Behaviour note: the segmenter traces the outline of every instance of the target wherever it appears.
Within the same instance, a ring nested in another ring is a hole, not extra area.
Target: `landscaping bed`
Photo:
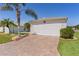
[[[15,41],[19,40],[29,35],[29,32],[20,32],[20,36],[19,37],[17,33],[16,36],[12,37],[12,40]]]
[[[76,40],[74,39],[68,39],[70,40],[61,38],[60,39],[58,47],[58,50],[60,54],[60,55],[65,56],[79,56],[79,32],[77,32],[73,35],[78,38]]]

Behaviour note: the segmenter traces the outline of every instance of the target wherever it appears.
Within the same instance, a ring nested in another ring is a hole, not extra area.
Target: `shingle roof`
[[[34,24],[39,24],[48,23],[46,24],[51,23],[66,23],[68,18],[66,17],[58,17],[56,18],[46,18],[35,20],[34,20],[29,23]]]

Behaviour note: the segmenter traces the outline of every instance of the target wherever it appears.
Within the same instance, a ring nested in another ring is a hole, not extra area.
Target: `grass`
[[[0,34],[0,44],[6,43],[11,41],[11,38],[15,35],[7,34]]]
[[[77,32],[73,35],[75,35],[75,37],[79,38],[79,32]]]
[[[16,35],[18,34],[16,34],[12,35],[14,34],[4,34],[3,32],[1,33],[0,31],[0,44],[6,43],[12,41],[12,37]],[[21,32],[20,35],[26,35],[24,34],[28,35],[30,33],[28,32]]]
[[[78,38],[77,40],[70,39],[72,40],[64,39],[60,39],[59,43],[58,50],[60,54],[60,55],[65,56],[79,56],[79,36],[79,32],[77,32],[73,35]]]

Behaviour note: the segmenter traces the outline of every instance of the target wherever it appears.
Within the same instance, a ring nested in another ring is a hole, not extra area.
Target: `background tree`
[[[24,30],[29,32],[30,30],[30,23],[25,23],[24,26]]]
[[[35,12],[31,9],[24,9],[24,8],[26,4],[22,3],[9,3],[11,4],[7,3],[5,5],[4,3],[4,7],[3,5],[0,9],[5,11],[6,10],[10,10],[8,11],[12,10],[16,11],[16,16],[17,22],[18,32],[18,36],[20,36],[20,30],[19,32],[20,26],[20,16],[22,11],[23,11],[27,14],[33,16],[36,20],[37,18],[37,16]]]
[[[79,31],[79,25],[77,25],[76,24],[75,29],[78,29]]]

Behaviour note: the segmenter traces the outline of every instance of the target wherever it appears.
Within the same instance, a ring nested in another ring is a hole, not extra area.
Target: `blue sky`
[[[37,14],[39,19],[40,18],[44,18],[55,17],[68,17],[68,21],[67,24],[71,26],[71,25],[75,25],[79,24],[79,4],[77,3],[72,4],[74,3],[70,4],[72,3],[38,3],[40,4],[36,3],[29,3],[31,4],[26,4],[25,9],[29,8],[33,9]],[[0,11],[0,20],[7,18],[9,18],[14,21],[16,22],[16,16],[15,11]],[[21,24],[25,24],[23,23],[27,22],[31,20],[34,20],[32,17],[27,15],[22,11],[21,18]],[[0,4],[1,7],[3,5],[1,4]]]

